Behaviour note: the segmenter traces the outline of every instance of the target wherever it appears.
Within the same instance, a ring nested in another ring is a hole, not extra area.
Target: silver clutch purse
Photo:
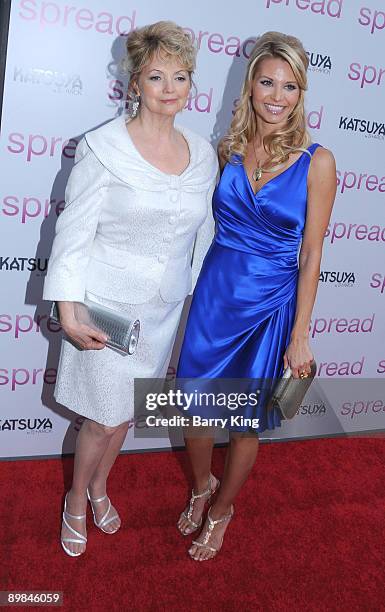
[[[268,404],[268,409],[277,408],[280,410],[281,414],[284,419],[290,419],[294,417],[303,399],[315,376],[317,369],[316,363],[314,360],[310,363],[311,371],[308,377],[295,379],[292,375],[291,368],[286,368],[281,379],[280,378],[274,389]]]
[[[132,355],[136,349],[138,341],[140,329],[140,322],[138,319],[134,320],[130,320],[123,314],[101,305],[86,298],[83,303],[78,302],[74,302],[75,316],[78,322],[83,323],[96,330],[105,333],[108,337],[106,345],[124,354],[128,354]],[[60,318],[56,302],[53,302],[51,307],[50,318],[60,324]]]

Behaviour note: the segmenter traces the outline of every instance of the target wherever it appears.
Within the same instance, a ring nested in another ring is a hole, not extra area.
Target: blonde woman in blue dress
[[[258,38],[251,53],[239,103],[228,134],[219,146],[220,160],[223,172],[213,198],[217,230],[214,241],[205,259],[192,302],[177,374],[179,378],[273,379],[281,376],[284,368],[289,365],[295,377],[308,375],[313,354],[308,341],[310,320],[317,290],[323,241],[336,193],[336,169],[332,153],[311,140],[306,128],[304,101],[308,56],[299,40],[281,33],[269,32]],[[261,393],[259,404],[247,403],[242,412],[246,424],[232,427],[224,472],[219,489],[219,480],[211,472],[211,460],[214,438],[210,429],[196,437],[192,429],[186,432],[186,443],[193,471],[193,492],[189,505],[181,515],[178,524],[181,534],[190,535],[203,527],[189,550],[190,557],[199,561],[213,558],[221,547],[224,534],[234,511],[234,501],[255,463],[258,447],[258,433],[281,425],[277,409],[268,412]],[[210,418],[212,408],[195,408],[187,413]],[[204,505],[218,488],[217,494],[203,522]],[[248,426],[259,419],[258,427]]]

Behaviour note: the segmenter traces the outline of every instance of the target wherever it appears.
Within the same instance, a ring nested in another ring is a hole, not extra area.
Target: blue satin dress
[[[213,197],[213,206],[216,223],[216,235],[204,261],[194,294],[187,323],[177,371],[177,378],[231,378],[272,379],[280,377],[283,371],[283,355],[289,342],[295,314],[298,273],[298,253],[305,223],[307,203],[307,177],[311,157],[305,151],[292,165],[263,185],[255,196],[240,158],[234,157],[233,163],[227,163]],[[247,405],[243,410],[244,417],[260,419],[257,433],[280,426],[280,415],[276,409],[266,411],[266,401],[260,401],[257,406]],[[210,418],[210,408],[198,408],[194,413]],[[307,150],[312,154],[319,145],[314,143]],[[246,432],[250,426],[230,428]],[[188,414],[194,414],[193,405]]]

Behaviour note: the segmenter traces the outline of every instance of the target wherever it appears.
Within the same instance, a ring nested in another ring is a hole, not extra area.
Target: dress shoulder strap
[[[312,158],[312,157],[317,148],[323,146],[318,143],[313,143],[306,149],[306,153],[303,153],[301,157],[303,166],[304,166],[308,172]]]
[[[318,143],[312,143],[308,148],[307,150],[311,153],[312,156],[314,152],[315,152],[318,147],[322,147],[322,145]]]

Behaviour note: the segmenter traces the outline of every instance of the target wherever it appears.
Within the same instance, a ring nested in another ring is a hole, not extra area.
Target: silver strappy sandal
[[[102,497],[94,499],[90,497],[89,492],[87,488],[87,497],[90,502],[93,514],[94,522],[97,527],[107,534],[113,534],[117,532],[120,528],[120,526],[116,529],[112,531],[105,530],[104,527],[110,523],[114,520],[120,518],[116,513],[111,518],[107,518],[111,509],[111,504],[110,500],[106,494]],[[102,502],[108,498],[108,506],[107,510],[99,521],[97,521],[95,512],[93,504]]]
[[[222,546],[223,540],[223,535],[219,547],[215,548],[209,545],[209,543],[214,527],[218,524],[228,521],[233,517],[234,511],[233,505],[231,508],[231,512],[227,515],[219,519],[213,520],[210,515],[210,508],[207,515],[209,525],[202,541],[203,542],[193,541],[192,544],[210,551],[214,554],[209,557],[197,559],[189,552],[190,556],[193,560],[200,561],[208,560],[214,558],[220,550]]]
[[[219,479],[217,479],[217,483],[213,489],[211,485],[213,475],[210,474],[207,487],[205,491],[200,494],[195,494],[193,488],[192,490],[188,508],[187,511],[185,510],[181,513],[180,518],[182,517],[188,521],[191,527],[190,529],[183,531],[180,528],[179,530],[181,534],[186,536],[191,534],[201,527],[202,523],[202,515],[198,523],[192,520],[192,516],[194,505],[195,500],[207,496],[206,504],[218,489],[220,485]]]
[[[61,544],[66,554],[72,557],[76,557],[81,555],[86,551],[76,553],[70,550],[65,544],[65,542],[75,543],[80,544],[87,544],[87,537],[77,531],[68,523],[67,518],[68,517],[72,519],[81,520],[85,519],[87,515],[74,515],[70,514],[67,510],[67,493],[64,501],[64,508],[62,518],[63,522],[66,527],[76,538],[65,537],[61,537]]]

